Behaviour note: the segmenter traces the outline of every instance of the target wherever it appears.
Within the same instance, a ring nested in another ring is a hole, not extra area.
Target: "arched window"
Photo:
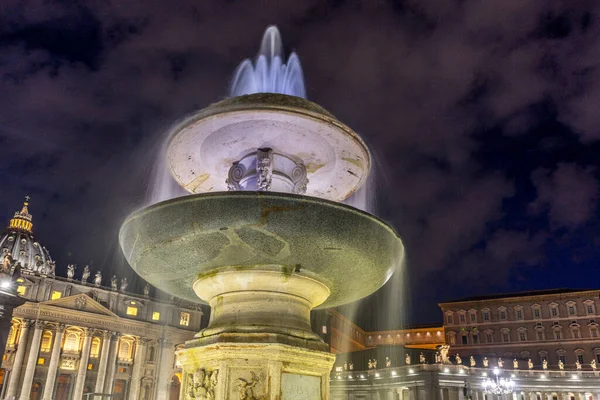
[[[96,337],[92,339],[90,353],[90,357],[94,358],[98,358],[100,352],[101,342],[100,338]]]
[[[43,334],[41,342],[40,351],[43,352],[50,352],[51,348],[52,341],[52,337],[53,335],[51,331],[46,330]]]
[[[131,358],[132,349],[132,345],[131,341],[127,340],[121,340],[119,351],[119,356],[118,354],[119,359],[126,360],[130,360]]]
[[[79,335],[74,332],[70,332],[66,335],[64,345],[64,350],[70,352],[78,352],[79,350]]]
[[[155,350],[154,346],[150,346],[148,352],[148,362],[154,362],[155,360]]]

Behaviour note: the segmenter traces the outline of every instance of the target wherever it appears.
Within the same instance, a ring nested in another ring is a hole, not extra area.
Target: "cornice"
[[[146,322],[122,318],[118,316],[113,316],[91,313],[89,312],[58,307],[46,304],[28,302],[14,310],[14,317],[30,320],[40,319],[45,321],[105,330],[108,331],[113,331],[136,336],[158,338],[164,335],[175,340],[180,339],[182,342],[193,338],[195,332],[180,329],[173,327],[166,327]]]
[[[442,302],[437,304],[441,308],[453,308],[462,305],[471,305],[483,303],[483,304],[498,303],[502,304],[508,302],[513,303],[511,302],[544,301],[552,301],[563,300],[567,298],[578,298],[591,296],[593,298],[600,296],[600,290],[595,289],[593,290],[586,290],[571,292],[556,293],[519,296],[518,295],[512,296],[509,294],[505,297],[501,297],[490,299],[484,299],[474,300]]]

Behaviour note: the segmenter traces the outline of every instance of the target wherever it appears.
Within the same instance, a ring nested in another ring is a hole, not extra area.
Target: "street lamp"
[[[509,394],[513,393],[515,388],[515,384],[513,380],[509,378],[498,377],[500,372],[498,368],[495,368],[493,371],[496,378],[486,378],[483,383],[484,392],[488,394],[493,394],[498,395],[505,394]]]

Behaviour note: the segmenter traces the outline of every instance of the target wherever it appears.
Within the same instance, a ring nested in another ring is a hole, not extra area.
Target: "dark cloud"
[[[278,1],[267,5],[256,2],[138,1],[93,1],[84,3],[6,0],[0,18],[0,176],[4,180],[0,209],[7,219],[25,192],[31,192],[36,231],[63,267],[67,262],[88,263],[111,272],[129,273],[117,249],[116,236],[121,219],[144,201],[156,152],[165,129],[178,118],[223,97],[237,62],[256,53],[262,31],[268,24],[280,25],[287,48],[297,50],[303,63],[309,98],[320,103],[363,135],[376,154],[379,213],[397,228],[407,244],[407,278],[414,292],[416,321],[436,319],[435,301],[460,296],[471,276],[478,285],[467,285],[469,291],[510,290],[515,276],[527,284],[527,268],[548,268],[545,243],[551,241],[558,227],[568,227],[575,237],[578,229],[597,217],[597,160],[587,154],[600,137],[600,76],[598,6],[594,0],[578,2],[497,0],[483,1]],[[557,160],[566,132],[580,142],[577,152]],[[510,145],[494,148],[496,142],[528,144],[532,148],[515,153]],[[543,119],[549,140],[533,141]],[[462,283],[459,289],[441,280],[445,275]],[[529,159],[528,151],[535,152],[537,165]],[[493,154],[493,165],[483,154]],[[387,287],[383,295],[398,289]]]
[[[591,169],[584,169],[572,164],[560,163],[554,171],[539,169],[533,172],[532,179],[538,193],[537,199],[530,205],[531,211],[535,213],[547,212],[552,223],[556,225],[571,228],[575,228],[587,222],[596,215],[599,190],[599,184]]]

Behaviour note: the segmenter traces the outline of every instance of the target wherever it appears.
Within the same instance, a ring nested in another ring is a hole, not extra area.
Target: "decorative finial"
[[[33,227],[32,222],[32,217],[29,213],[28,208],[30,197],[31,196],[27,195],[23,204],[23,206],[20,212],[15,212],[13,219],[10,220],[9,227],[10,228],[31,232]]]

